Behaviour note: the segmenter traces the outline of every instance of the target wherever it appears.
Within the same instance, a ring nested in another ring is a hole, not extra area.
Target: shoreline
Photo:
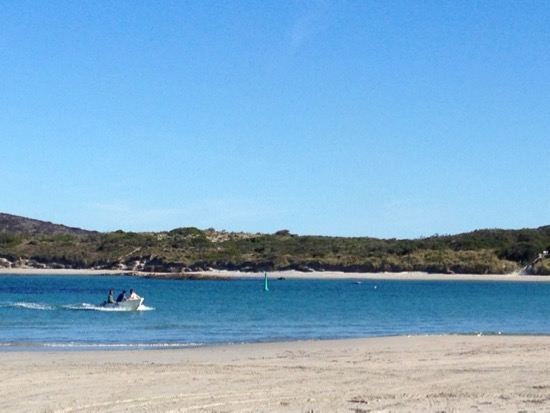
[[[210,350],[226,352],[230,349],[245,348],[284,347],[298,345],[334,345],[341,342],[368,341],[373,342],[388,340],[400,340],[431,339],[440,337],[459,338],[467,339],[472,338],[516,338],[521,337],[525,339],[533,338],[550,339],[550,334],[537,334],[491,333],[474,332],[470,333],[454,333],[383,335],[358,337],[301,339],[288,339],[269,341],[214,342],[197,344],[181,343],[172,343],[132,344],[128,345],[120,344],[79,344],[66,346],[62,344],[35,345],[22,343],[16,346],[0,345],[0,355],[15,354],[55,354],[59,353],[63,354],[82,353],[99,354],[100,358],[107,353],[119,354],[130,353],[133,360],[139,354],[151,352],[184,352],[191,351],[206,352]]]
[[[267,272],[269,280],[278,279],[309,279],[314,280],[331,279],[354,280],[410,280],[441,281],[513,281],[550,282],[550,276],[545,276],[510,274],[437,274],[420,272],[384,273],[311,272],[286,271]],[[129,276],[165,279],[259,279],[264,278],[264,272],[247,272],[215,270],[201,272],[179,273],[155,273],[120,270],[74,269],[45,269],[23,268],[1,268],[0,275],[20,275],[89,276]]]
[[[241,411],[398,411],[531,411],[539,409],[550,402],[550,380],[547,373],[549,367],[550,337],[532,336],[408,336],[334,340],[244,344],[197,348],[165,350],[97,351],[92,352],[70,351],[37,352],[19,351],[3,352],[0,361],[0,408],[7,411],[53,412],[70,411],[178,411],[182,412]]]

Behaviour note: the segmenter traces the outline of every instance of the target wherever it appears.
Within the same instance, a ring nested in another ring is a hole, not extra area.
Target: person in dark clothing
[[[124,289],[121,294],[119,294],[116,300],[116,302],[122,302],[127,300],[127,298],[125,294],[126,292]]]

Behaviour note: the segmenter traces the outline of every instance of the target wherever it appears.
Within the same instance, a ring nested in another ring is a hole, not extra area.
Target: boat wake
[[[15,302],[17,303],[12,303],[4,304],[0,305],[0,307],[5,307],[20,308],[34,310],[55,310],[55,307],[50,305],[38,303],[28,302]]]
[[[55,306],[47,304],[30,302],[17,302],[15,303],[6,303],[0,304],[0,307],[15,308],[32,310],[45,311],[62,310],[85,311],[117,312],[128,312],[132,310],[121,307],[105,307],[88,303],[71,304]],[[142,305],[135,311],[152,311],[156,308]]]

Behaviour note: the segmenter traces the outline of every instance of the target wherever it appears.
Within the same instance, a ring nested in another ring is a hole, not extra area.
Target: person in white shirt
[[[142,298],[132,289],[130,289],[130,297],[129,295],[128,300],[132,300]]]

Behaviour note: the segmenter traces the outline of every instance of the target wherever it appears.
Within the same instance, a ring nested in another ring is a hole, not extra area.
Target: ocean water
[[[264,280],[241,279],[228,281],[156,280],[123,276],[42,276],[0,275],[0,350],[21,349],[124,349],[188,347],[232,343],[406,335],[447,334],[517,334],[550,335],[550,283],[520,282],[361,280],[270,280],[268,293],[263,291]],[[111,287],[117,291],[134,289],[146,299],[141,311],[131,312],[99,307]]]

